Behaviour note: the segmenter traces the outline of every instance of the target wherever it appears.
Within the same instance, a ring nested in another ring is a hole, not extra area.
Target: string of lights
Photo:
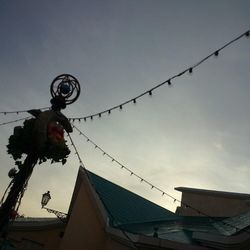
[[[219,222],[224,225],[228,226],[236,230],[237,231],[242,230],[249,234],[250,235],[249,231],[242,229],[238,228],[238,227],[231,224],[220,219],[217,219],[205,213],[200,210],[195,208],[175,197],[148,181],[144,178],[140,176],[120,162],[113,157],[105,151],[87,136],[79,129],[73,124],[72,125],[79,134],[79,135],[84,137],[85,138],[87,142],[91,143],[94,147],[94,148],[99,150],[103,155],[104,156],[108,157],[111,161],[117,164],[122,169],[126,171],[131,175],[129,176],[133,176],[139,179],[140,183],[144,183],[148,185],[150,189],[154,189],[159,192],[160,192],[162,196],[168,197],[172,199],[174,203],[176,202],[180,203],[183,207],[188,208],[192,210],[198,214],[204,216],[208,218],[215,223]],[[70,138],[71,142],[77,156],[81,165],[83,166],[83,164],[79,153],[71,137]]]
[[[28,112],[30,109],[26,109],[28,110],[24,110],[10,111],[4,111],[0,112],[0,114],[6,115],[9,114],[17,114],[18,115],[19,114]],[[38,108],[41,110],[51,109],[49,108],[51,107],[46,107],[42,108]]]
[[[79,161],[81,167],[83,167],[86,171],[86,169],[81,158],[79,153],[73,140],[69,133],[67,134],[70,140],[71,144],[75,151],[75,155],[76,154]],[[122,232],[127,239],[131,242],[132,246],[134,249],[138,249],[134,242],[133,241],[129,236],[123,229],[118,226],[118,227]],[[89,176],[88,171],[85,172],[91,184],[92,184],[91,180]],[[109,215],[114,219],[114,217],[111,212],[112,211],[108,210]],[[92,187],[97,191],[94,186]],[[106,208],[107,210],[107,207]]]
[[[225,44],[221,47],[202,59],[193,65],[187,68],[186,69],[162,82],[148,90],[147,90],[140,94],[128,100],[110,108],[100,112],[89,115],[82,117],[73,117],[69,119],[74,122],[76,120],[80,122],[82,120],[86,121],[89,120],[93,120],[94,117],[98,117],[101,118],[103,114],[107,114],[110,115],[112,111],[117,109],[122,110],[124,106],[130,103],[132,103],[136,104],[138,99],[146,95],[152,96],[154,90],[164,85],[172,86],[172,81],[176,78],[180,77],[186,73],[192,74],[194,69],[196,68],[211,57],[216,56],[214,57],[218,57],[220,52],[221,51],[230,45],[243,37],[249,37],[250,35],[250,30],[248,30],[234,39]]]
[[[80,154],[79,154],[74,142],[72,138],[69,133],[67,134],[70,140],[71,144],[75,151],[75,153],[77,156],[78,160],[80,164],[80,166],[81,166],[85,169],[86,169],[80,156]]]
[[[103,156],[105,156],[107,157],[113,162],[120,166],[120,168],[126,171],[132,176],[136,177],[142,183],[144,183],[150,186],[151,189],[154,189],[160,192],[162,196],[167,196],[173,200],[174,202],[179,201],[177,202],[183,203],[175,197],[169,194],[161,189],[157,187],[153,184],[140,176],[133,171],[117,160],[105,151],[99,146],[94,142],[79,129],[73,124],[71,125],[78,131],[81,136],[85,137],[86,141],[90,143],[94,146],[95,149],[97,149],[102,152]],[[79,154],[76,150],[76,153],[79,160]],[[77,149],[76,148],[74,144],[73,146],[75,150]],[[187,205],[188,206],[187,204],[183,204],[183,205]]]
[[[26,117],[14,120],[6,122],[0,123],[0,127],[1,126],[13,123],[21,121],[26,120],[32,117],[33,116],[30,116]]]

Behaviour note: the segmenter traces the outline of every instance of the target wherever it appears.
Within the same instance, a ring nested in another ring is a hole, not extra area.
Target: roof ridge
[[[179,216],[165,208],[162,207],[146,199],[139,195],[132,192],[127,189],[122,187],[91,172],[87,170],[89,178],[97,194],[101,200],[109,215],[111,220],[113,221],[113,224],[118,225],[134,223],[143,223],[157,221],[167,220],[171,220],[179,218]]]

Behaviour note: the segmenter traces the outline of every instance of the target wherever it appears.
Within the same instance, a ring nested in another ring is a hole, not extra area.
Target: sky
[[[62,111],[68,117],[81,117],[99,112],[110,108],[134,97],[188,68],[239,35],[250,29],[250,2],[246,0],[188,0],[50,0],[38,1],[30,0],[16,1],[0,0],[0,112],[32,109],[50,106],[50,84],[56,76],[65,73],[71,74],[77,78],[81,85],[81,94],[78,100]],[[136,104],[125,105],[121,111],[115,110],[110,114],[89,121],[75,122],[77,127],[106,152],[144,179],[180,200],[181,194],[173,189],[180,186],[244,193],[250,193],[250,125],[250,72],[250,39],[245,37],[221,51],[218,57],[213,57],[194,69],[192,74],[186,74],[172,81],[172,87],[165,85],[155,90],[151,96],[145,96],[139,99]],[[47,217],[52,215],[41,209],[40,201],[43,193],[50,189],[52,198],[48,207],[64,212],[68,210],[79,166],[79,162],[73,148],[69,147],[72,152],[66,165],[45,163],[36,166],[21,205],[19,212],[30,217],[34,216]],[[74,130],[72,137],[86,168],[91,171],[172,211],[179,205],[139,180],[125,171],[95,148]],[[14,162],[6,152],[6,146],[15,126],[22,125],[22,121],[0,126],[0,195],[2,195],[10,180],[7,175],[9,170],[14,166]],[[29,115],[25,113],[17,114],[0,115],[0,123],[15,120]]]

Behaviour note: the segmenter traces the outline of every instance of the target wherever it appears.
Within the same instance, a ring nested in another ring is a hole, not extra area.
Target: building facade
[[[250,214],[247,205],[247,201],[250,195],[186,188],[175,188],[182,193],[182,205],[177,210],[176,214],[147,200],[85,169],[80,166],[68,214],[67,221],[64,223],[56,219],[22,219],[14,223],[10,228],[8,238],[14,249],[29,250],[39,250],[43,249],[50,250],[122,250],[137,249],[141,250],[158,249],[192,249],[196,250],[209,249],[250,249]],[[201,214],[193,214],[192,207],[204,212]],[[225,199],[229,200],[225,207]]]
[[[240,193],[225,192],[212,190],[207,190],[191,188],[183,187],[178,187],[174,189],[181,192],[182,192],[182,200],[181,206],[177,208],[176,213],[180,215],[187,216],[202,216],[202,214],[196,212],[192,207],[200,211],[204,214],[208,216],[215,217],[231,217],[250,212],[250,194]]]

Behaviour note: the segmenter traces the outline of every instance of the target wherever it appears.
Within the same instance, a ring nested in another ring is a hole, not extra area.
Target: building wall
[[[60,246],[60,250],[68,250],[72,249],[77,250],[125,250],[131,249],[111,239],[105,229],[106,226],[105,221],[99,207],[93,191],[90,186],[85,179],[85,184],[83,181],[81,184],[73,205],[67,227],[62,241]]]
[[[182,192],[182,201],[183,203],[195,208],[195,209],[199,210],[205,214],[211,216],[224,217],[228,217],[235,216],[240,214],[245,213],[250,211],[250,205],[248,201],[243,199],[232,198],[228,197],[214,196],[202,194],[198,194],[185,192]],[[180,207],[178,207],[176,212],[180,215],[189,216],[202,216],[202,214],[199,214],[192,209],[183,205]]]
[[[105,245],[106,243],[105,248],[105,250],[129,250],[133,248],[129,247],[129,245],[128,244],[130,243],[125,243],[125,241],[123,244],[118,241],[113,239],[114,238],[108,237],[106,239]],[[131,243],[130,244],[131,246]]]
[[[57,228],[53,229],[34,230],[36,231],[29,230],[31,231],[25,229],[16,231],[11,231],[8,236],[8,237],[18,250],[24,250],[28,249],[37,250],[43,249],[44,250],[55,250],[59,249],[59,247],[61,239],[60,235],[64,230],[64,228]]]
[[[102,250],[104,245],[105,240],[105,236],[104,229],[96,213],[95,209],[93,202],[91,202],[86,190],[83,185],[81,185],[79,191],[72,209],[71,214],[60,248],[60,250],[66,250],[73,249],[77,250],[84,249],[93,250],[97,249]]]

